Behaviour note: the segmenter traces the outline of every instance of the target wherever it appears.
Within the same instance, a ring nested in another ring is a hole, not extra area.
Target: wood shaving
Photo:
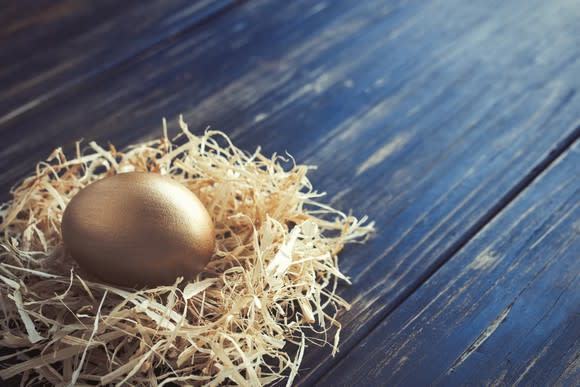
[[[333,354],[338,350],[340,325],[335,316],[341,308],[348,308],[348,303],[336,294],[337,280],[349,281],[338,269],[337,256],[347,242],[365,242],[373,230],[373,224],[343,213],[319,202],[323,195],[315,191],[306,175],[311,167],[296,164],[290,156],[264,156],[259,149],[250,154],[238,149],[224,133],[208,130],[201,137],[192,134],[180,116],[180,132],[173,140],[168,137],[165,121],[161,139],[136,144],[121,152],[111,145],[106,149],[92,142],[84,149],[77,143],[75,158],[68,159],[60,147],[36,167],[36,172],[11,190],[12,199],[0,206],[0,346],[14,349],[0,359],[0,378],[6,380],[19,375],[22,385],[51,384],[164,386],[169,384],[217,386],[223,384],[258,385],[285,382],[289,385],[296,379],[307,344],[331,345]],[[167,175],[186,186],[200,198],[213,218],[217,235],[217,250],[206,270],[194,278],[177,278],[173,285],[138,290],[118,287],[100,282],[83,271],[66,253],[61,240],[60,221],[67,203],[83,187],[107,176],[130,171],[145,171]]]

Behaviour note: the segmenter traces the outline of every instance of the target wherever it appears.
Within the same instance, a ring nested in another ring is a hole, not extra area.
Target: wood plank
[[[541,385],[578,385],[580,378],[578,359],[580,354],[580,189],[580,141],[574,146],[475,238],[370,334],[329,373],[319,381],[319,385]]]
[[[311,177],[316,186],[329,193],[334,206],[360,214],[369,213],[377,222],[379,232],[369,244],[347,248],[342,255],[342,267],[355,283],[339,291],[355,305],[340,317],[344,324],[341,354],[345,354],[442,263],[496,211],[503,198],[514,196],[530,171],[540,167],[578,134],[580,99],[576,92],[580,84],[578,47],[574,38],[580,11],[571,0],[496,3],[496,7],[458,0],[329,2],[294,1],[283,4],[260,0],[242,5],[160,50],[150,53],[60,95],[0,127],[5,146],[0,150],[0,181],[3,192],[55,146],[64,144],[69,150],[79,137],[124,145],[159,133],[160,116],[176,117],[181,111],[198,133],[209,124],[227,131],[237,143],[250,151],[261,144],[266,152],[291,152],[298,161],[320,165]],[[329,350],[312,347],[306,355],[302,382],[308,384],[323,374],[337,359],[328,358]]]
[[[70,0],[50,1],[43,0],[37,1],[24,0],[2,4],[0,18],[0,40],[2,44],[0,55],[0,123],[10,119],[54,96],[63,90],[95,74],[121,63],[128,58],[166,39],[177,36],[184,31],[231,6],[235,0],[204,0],[193,2],[184,0],[152,1],[107,1],[91,2]]]

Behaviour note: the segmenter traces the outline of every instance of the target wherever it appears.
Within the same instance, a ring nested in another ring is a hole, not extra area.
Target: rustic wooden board
[[[69,0],[52,1],[42,0],[21,0],[0,4],[0,40],[2,46],[0,56],[0,123],[11,119],[84,79],[108,69],[141,52],[163,41],[177,36],[231,6],[236,0],[204,0],[192,2],[185,0],[151,1],[105,1],[93,2]]]
[[[580,382],[578,359],[580,352],[580,148],[578,141],[573,148],[557,161],[504,211],[368,336],[318,383],[322,386],[383,385],[545,385],[573,386]]]
[[[69,149],[79,137],[123,145],[158,134],[161,115],[174,118],[181,112],[199,133],[207,124],[226,130],[240,146],[252,151],[259,144],[268,152],[291,152],[299,161],[320,165],[312,175],[316,187],[329,193],[332,204],[346,211],[370,215],[377,221],[378,233],[369,244],[347,248],[342,255],[342,267],[355,283],[340,292],[355,305],[340,317],[345,324],[339,359],[328,358],[329,350],[312,347],[306,356],[302,382],[307,385],[321,376],[448,259],[578,135],[580,99],[576,92],[580,82],[576,21],[580,13],[573,1],[495,2],[493,6],[456,0],[329,2],[295,1],[282,4],[266,0],[248,2],[161,47],[63,92],[0,126],[4,146],[0,150],[0,184],[3,193],[54,147],[62,144]]]

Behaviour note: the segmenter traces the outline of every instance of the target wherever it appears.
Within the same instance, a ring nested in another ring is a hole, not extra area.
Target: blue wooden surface
[[[158,18],[141,20],[130,4],[119,6],[125,19],[104,15],[112,24],[90,44],[112,46],[121,27],[133,21],[144,34],[129,35],[118,43],[111,57],[91,56],[71,73],[62,73],[48,81],[27,89],[28,81],[39,75],[33,70],[5,78],[21,89],[21,96],[6,103],[11,116],[0,123],[0,186],[5,200],[9,186],[31,171],[33,164],[61,144],[70,150],[79,137],[123,145],[159,135],[160,117],[167,116],[172,124],[180,112],[198,133],[208,125],[225,130],[242,147],[251,151],[260,144],[267,153],[289,151],[299,161],[320,166],[311,176],[317,188],[327,192],[334,207],[370,215],[377,221],[378,233],[368,244],[348,247],[341,255],[341,266],[354,283],[339,290],[354,307],[341,315],[343,337],[339,356],[331,359],[328,348],[309,347],[298,384],[333,384],[345,380],[355,384],[360,380],[430,382],[431,373],[404,380],[392,364],[400,364],[410,374],[429,363],[429,355],[451,363],[480,330],[458,337],[448,336],[450,350],[442,351],[428,345],[437,335],[421,336],[420,346],[432,351],[415,363],[401,328],[423,308],[410,300],[422,293],[428,299],[442,291],[431,283],[441,273],[461,281],[462,268],[454,262],[470,259],[460,248],[484,235],[491,242],[504,231],[495,227],[480,233],[492,219],[505,219],[504,210],[510,203],[520,203],[520,196],[535,178],[554,163],[579,136],[580,100],[577,91],[580,84],[580,9],[576,0],[467,2],[462,0],[325,2],[256,0],[239,4],[206,18],[194,13],[179,20],[179,33],[159,29]],[[552,356],[561,340],[551,335],[548,372],[536,372],[539,384],[568,377],[576,381],[578,345],[568,348],[565,356]],[[484,366],[492,371],[483,376],[478,367],[458,367],[457,373],[439,382],[479,384],[480,377],[516,380],[504,363],[491,357]],[[64,44],[47,61],[67,60],[80,54],[81,48],[55,36],[55,45]],[[443,326],[471,322],[468,316],[436,310],[442,313],[432,320]],[[380,363],[360,355],[367,353],[381,354],[386,339],[394,355]],[[468,303],[482,288],[469,282],[458,304]],[[551,180],[575,178],[575,158]],[[155,15],[180,15],[178,1],[156,9]],[[554,292],[548,292],[536,310],[547,313],[556,301]],[[487,298],[489,313],[478,322],[481,326],[503,304],[492,297]],[[543,339],[531,337],[529,353],[541,356]],[[554,271],[568,272],[576,267],[553,259]],[[488,284],[501,277],[501,272],[485,272]],[[570,331],[563,339],[577,343],[579,333]],[[577,323],[577,311],[567,308],[568,318]],[[20,48],[38,44],[36,39],[23,40]],[[19,38],[14,36],[8,45],[15,51]],[[53,81],[67,85],[52,93]],[[535,191],[552,189],[544,185],[533,185]],[[569,243],[577,243],[578,233],[571,233]],[[526,285],[514,277],[514,289]],[[421,331],[422,316],[412,328]],[[18,66],[6,60],[0,67]],[[521,355],[518,365],[532,357]],[[515,309],[509,319],[519,318]]]
[[[118,1],[105,0],[96,2],[68,0],[20,0],[0,2],[0,41],[2,45],[0,52],[0,123],[8,121],[86,79],[120,65],[126,60],[178,37],[186,31],[235,5],[235,0],[200,0],[193,2],[185,0],[143,1],[126,0]]]
[[[580,323],[580,176],[580,140],[558,159],[442,268],[403,303],[320,381],[318,385],[443,385],[579,385],[578,354]]]

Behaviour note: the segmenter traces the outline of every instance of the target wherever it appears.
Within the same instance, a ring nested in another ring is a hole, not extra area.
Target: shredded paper
[[[107,149],[92,142],[85,147],[78,144],[73,158],[68,159],[60,148],[55,150],[46,161],[38,163],[34,174],[13,187],[11,200],[0,207],[0,346],[11,349],[0,360],[0,378],[6,380],[18,376],[24,386],[45,383],[57,385],[216,385],[231,384],[259,386],[283,382],[290,386],[298,373],[303,356],[309,345],[330,345],[334,354],[338,348],[340,325],[336,314],[349,304],[335,293],[339,281],[349,281],[338,269],[337,255],[347,242],[364,242],[373,230],[373,224],[324,205],[306,175],[310,167],[298,164],[288,155],[266,157],[258,148],[253,154],[239,150],[223,132],[207,130],[202,136],[193,135],[180,117],[181,132],[174,138],[168,138],[166,126],[160,139],[134,145],[121,152],[111,145]],[[207,208],[216,227],[217,249],[206,269],[195,278],[179,278],[171,285],[136,290],[103,283],[87,274],[67,255],[61,239],[60,221],[67,203],[83,187],[107,176],[132,171],[145,171],[167,175],[184,185],[197,195]]]

